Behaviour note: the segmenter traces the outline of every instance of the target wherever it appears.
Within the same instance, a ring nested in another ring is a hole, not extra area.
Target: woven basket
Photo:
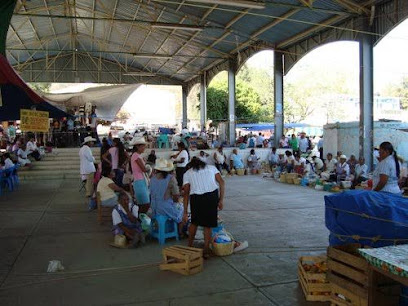
[[[245,169],[236,169],[236,171],[237,175],[242,176],[245,174]]]
[[[227,256],[232,254],[234,249],[234,241],[226,243],[217,243],[213,241],[212,244],[212,250],[215,255],[220,256]]]

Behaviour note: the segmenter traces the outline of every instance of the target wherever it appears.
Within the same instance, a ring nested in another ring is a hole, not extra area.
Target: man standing
[[[320,155],[320,159],[322,159],[322,161],[324,156],[323,153],[323,147],[324,143],[323,134],[320,138],[320,139],[317,144],[318,150]]]
[[[74,121],[70,116],[67,121],[67,125],[68,139],[68,145],[71,146],[73,145],[73,141],[74,125]]]
[[[79,152],[80,162],[80,172],[82,179],[86,181],[85,190],[86,188],[86,197],[91,197],[93,193],[93,187],[94,175],[96,171],[94,164],[95,163],[95,159],[92,154],[91,148],[96,140],[90,136],[86,136],[84,140],[83,144]]]
[[[9,123],[8,130],[8,134],[10,142],[13,142],[16,136],[16,129],[15,124],[16,123],[13,122]]]
[[[309,142],[307,138],[306,139],[306,134],[303,132],[302,131],[299,141],[299,150],[300,154],[303,154],[307,152],[309,148]]]
[[[263,133],[259,133],[258,137],[256,139],[256,146],[257,148],[261,148],[263,147],[263,143],[265,139],[262,134]]]

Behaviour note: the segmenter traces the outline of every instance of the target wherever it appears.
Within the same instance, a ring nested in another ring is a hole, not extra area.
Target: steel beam
[[[182,86],[182,128],[187,127],[188,123],[188,119],[187,117],[188,111],[187,104],[188,90],[186,86]]]
[[[277,52],[275,50],[274,55],[274,105],[274,128],[275,126],[274,133],[274,146],[278,148],[279,146],[279,141],[284,132],[284,116],[283,105],[284,101],[283,99],[284,93],[283,86],[284,88],[283,80],[284,72],[283,65],[284,57],[283,53]]]
[[[359,152],[360,156],[364,157],[370,172],[373,164],[373,141],[374,137],[373,132],[374,132],[373,115],[373,100],[374,96],[373,85],[373,52],[374,40],[371,35],[363,34],[360,38],[359,46],[360,56],[360,112],[359,135]]]
[[[236,61],[230,60],[229,64],[228,75],[228,121],[229,125],[228,134],[229,143],[232,147],[235,143],[236,139],[236,120],[235,115],[236,93]]]
[[[200,120],[201,128],[202,130],[206,128],[207,112],[207,89],[206,78],[206,74],[205,72],[201,75],[200,92]]]

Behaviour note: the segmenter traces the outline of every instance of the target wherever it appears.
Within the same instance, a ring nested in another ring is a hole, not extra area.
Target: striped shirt
[[[189,169],[184,175],[183,181],[183,185],[190,184],[190,194],[201,195],[205,193],[212,192],[217,189],[218,189],[218,185],[215,176],[219,172],[216,167],[208,164],[205,168],[198,170],[193,169]]]

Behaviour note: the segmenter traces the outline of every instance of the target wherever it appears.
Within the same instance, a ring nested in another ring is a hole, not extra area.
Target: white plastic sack
[[[48,264],[47,272],[51,273],[53,272],[62,271],[64,270],[64,266],[63,268],[61,261],[57,260],[52,260],[50,261],[49,262],[49,266]]]

